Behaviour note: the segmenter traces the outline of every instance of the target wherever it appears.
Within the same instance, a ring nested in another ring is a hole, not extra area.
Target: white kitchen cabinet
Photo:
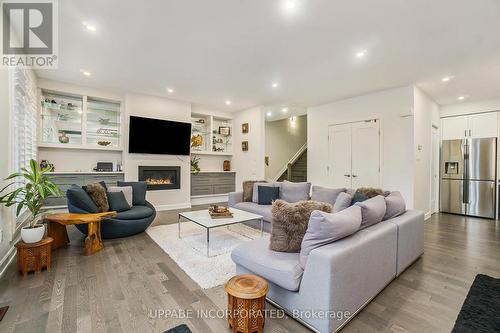
[[[442,118],[442,140],[446,140],[461,139],[466,137],[468,132],[468,116],[458,116],[456,117]]]
[[[497,137],[498,133],[498,125],[497,112],[492,112],[488,113],[485,113],[474,115],[469,116],[469,137],[476,138]]]
[[[473,138],[498,137],[498,112],[490,112],[488,113],[484,113],[462,116],[442,118],[442,130],[441,134],[442,140],[447,140],[469,138]]]

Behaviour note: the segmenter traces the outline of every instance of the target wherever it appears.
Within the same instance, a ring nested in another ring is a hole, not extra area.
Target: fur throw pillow
[[[384,193],[382,189],[377,188],[365,187],[361,187],[363,188],[358,188],[356,192],[357,192],[361,193],[365,195],[369,198],[372,198],[378,195],[384,195]]]
[[[252,202],[253,196],[253,188],[254,183],[263,183],[267,181],[244,181],[243,184],[243,202]]]
[[[288,203],[283,200],[277,200],[273,202],[272,211],[273,220],[270,241],[270,249],[275,251],[284,252],[300,252],[301,248],[301,244],[307,229],[310,216],[314,210],[318,210],[329,213],[333,212],[331,204],[314,201],[300,201],[296,203]]]
[[[85,190],[89,195],[99,209],[99,212],[106,212],[109,210],[109,206],[107,197],[106,190],[101,184],[97,183],[93,183],[85,186]]]

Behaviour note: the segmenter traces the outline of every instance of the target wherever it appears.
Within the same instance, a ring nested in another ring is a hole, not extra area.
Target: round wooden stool
[[[265,298],[269,288],[268,283],[262,278],[255,275],[246,274],[232,277],[225,286],[225,289],[228,294],[228,322],[230,327],[234,333],[239,332],[245,333],[258,332],[263,332],[265,317]]]
[[[16,244],[17,252],[17,257],[18,269],[20,273],[24,276],[31,271],[38,273],[44,268],[50,271],[51,265],[51,248],[53,241],[52,237],[47,237],[36,243],[25,243],[21,241]]]

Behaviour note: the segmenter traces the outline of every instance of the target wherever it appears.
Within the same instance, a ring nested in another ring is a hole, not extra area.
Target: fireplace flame
[[[153,185],[165,185],[172,184],[172,182],[170,179],[166,178],[159,178],[161,179],[155,178],[148,178],[144,181],[148,184]]]

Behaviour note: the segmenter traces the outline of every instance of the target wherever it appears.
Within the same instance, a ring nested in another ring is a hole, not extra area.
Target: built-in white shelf
[[[233,154],[229,152],[222,152],[198,151],[191,151],[191,155],[207,155],[224,156],[232,156]]]
[[[51,175],[58,174],[56,175],[63,174],[80,174],[101,175],[107,175],[120,174],[124,174],[124,171],[117,171],[107,172],[89,171],[90,172],[82,171],[55,171],[51,172],[46,172],[46,174]]]
[[[196,173],[197,172],[191,172],[191,174],[206,173],[236,173],[235,171],[231,171],[215,170],[203,170]]]
[[[39,143],[37,148],[46,148],[67,149],[92,150],[107,151],[116,151],[120,152],[124,149],[120,147],[115,147],[88,145],[72,144],[44,143]]]

